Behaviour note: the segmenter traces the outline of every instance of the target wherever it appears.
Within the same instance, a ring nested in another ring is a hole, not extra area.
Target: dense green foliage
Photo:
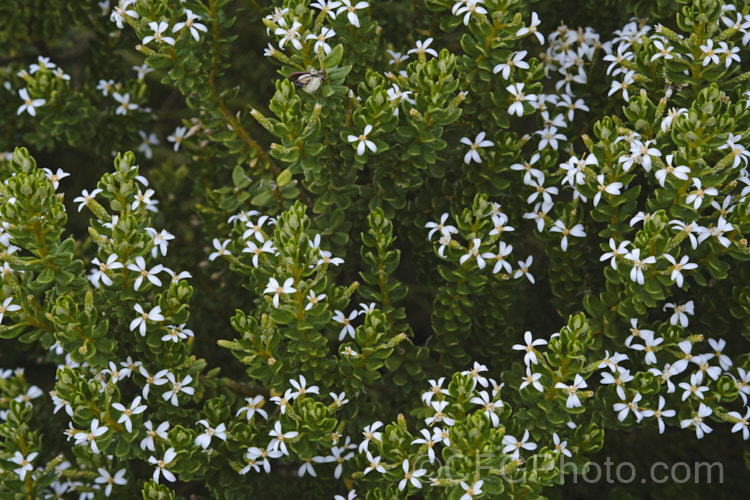
[[[746,490],[750,409],[750,245],[750,71],[750,3],[705,0],[551,1],[496,0],[330,1],[284,0],[267,7],[253,0],[23,0],[0,3],[0,222],[0,498],[170,498],[194,495],[216,498],[528,498],[601,497],[601,485],[570,483],[591,462],[613,454],[623,462],[721,460],[726,484],[708,485],[715,496]],[[703,495],[700,485],[607,484],[611,496]]]

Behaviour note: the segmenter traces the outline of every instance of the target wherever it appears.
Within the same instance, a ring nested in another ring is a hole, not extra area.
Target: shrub
[[[373,2],[284,0],[267,9],[256,2],[158,0],[6,2],[0,6],[4,124],[0,138],[0,217],[2,375],[0,379],[0,490],[4,498],[119,497],[169,498],[190,494],[227,498],[501,498],[533,498],[571,493],[564,477],[580,473],[603,447],[605,436],[641,436],[630,447],[641,451],[647,438],[669,449],[713,433],[742,468],[733,434],[748,440],[750,382],[749,199],[750,73],[742,71],[750,40],[750,5],[709,0],[582,2],[574,12],[561,3],[508,0]]]

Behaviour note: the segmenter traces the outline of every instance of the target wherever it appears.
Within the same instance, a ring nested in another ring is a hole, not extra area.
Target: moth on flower
[[[292,82],[297,89],[302,88],[306,93],[311,94],[315,93],[320,87],[323,81],[327,79],[327,74],[322,70],[314,70],[303,72],[297,71],[290,73],[287,79]]]

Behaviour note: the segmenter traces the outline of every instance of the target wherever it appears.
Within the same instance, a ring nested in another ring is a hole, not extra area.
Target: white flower
[[[138,328],[141,336],[145,336],[147,328],[147,321],[164,321],[164,316],[162,315],[160,306],[155,306],[146,314],[140,304],[135,304],[134,309],[140,315],[130,322],[129,329],[132,331]]]
[[[167,431],[169,428],[169,422],[163,422],[155,429],[153,429],[153,423],[149,420],[144,423],[146,430],[146,437],[141,440],[140,445],[141,449],[145,451],[147,448],[151,451],[155,451],[155,444],[154,439],[157,437],[165,441],[168,439]]]
[[[38,455],[38,452],[34,452],[29,454],[28,456],[24,457],[20,451],[16,451],[13,457],[9,459],[12,462],[20,466],[20,467],[14,470],[14,471],[20,478],[23,482],[25,479],[26,473],[32,471],[33,467],[31,463],[35,460]]]
[[[482,372],[487,372],[488,370],[487,366],[479,363],[475,361],[471,370],[461,372],[461,375],[469,375],[473,379],[475,388],[477,383],[483,387],[487,387],[488,383],[487,378],[481,375]]]
[[[680,422],[680,427],[684,429],[690,426],[695,426],[696,434],[697,438],[701,440],[704,435],[712,432],[712,430],[703,420],[712,414],[714,411],[703,403],[700,403],[699,408],[697,412],[692,419],[685,419]]]
[[[747,441],[750,436],[750,432],[748,428],[748,420],[750,417],[750,408],[746,408],[746,413],[743,418],[739,412],[732,411],[728,413],[729,416],[736,419],[737,421],[730,431],[733,433],[742,431],[743,439]]]
[[[377,421],[372,424],[367,426],[363,429],[363,433],[364,439],[359,445],[358,450],[360,454],[367,450],[369,442],[374,441],[379,442],[382,437],[382,433],[376,430],[383,426],[383,422]]]
[[[700,385],[703,379],[702,372],[699,371],[692,374],[690,378],[690,383],[684,382],[679,383],[678,385],[682,390],[683,388],[682,401],[686,400],[692,395],[696,396],[700,399],[704,399],[703,393],[709,390],[709,387]]]
[[[530,266],[533,262],[533,256],[530,255],[525,262],[523,261],[518,261],[519,269],[516,270],[513,276],[515,279],[525,276],[533,285],[536,281],[529,271]]]
[[[478,397],[472,397],[468,402],[483,406],[483,410],[485,414],[490,420],[494,428],[497,427],[500,421],[496,412],[504,406],[503,402],[499,400],[493,401],[487,391],[480,391]]]
[[[78,212],[91,201],[103,190],[99,189],[94,189],[90,194],[85,188],[82,192],[81,196],[77,197],[72,201],[75,203],[79,203]]]
[[[267,420],[268,416],[267,412],[260,407],[264,403],[264,399],[262,395],[258,395],[254,397],[249,397],[245,398],[247,405],[242,407],[237,411],[236,416],[240,416],[245,411],[247,420],[252,420],[256,413],[262,417]]]
[[[477,238],[472,240],[472,244],[471,248],[469,248],[467,253],[461,256],[459,260],[460,264],[462,265],[469,259],[473,257],[477,260],[477,265],[480,270],[484,268],[486,264],[482,256],[479,252],[479,249],[481,245],[481,240]]]
[[[156,465],[153,475],[154,482],[158,483],[160,474],[162,474],[168,481],[172,482],[177,481],[173,473],[165,468],[176,458],[177,454],[174,448],[170,447],[165,453],[163,459],[157,459],[151,455],[148,459],[149,463]]]
[[[290,431],[283,434],[281,427],[281,423],[277,420],[275,423],[274,428],[267,434],[273,438],[268,445],[268,449],[272,451],[280,451],[285,455],[289,455],[286,445],[286,440],[296,438],[300,433],[296,431]]]
[[[506,62],[496,65],[493,69],[493,74],[501,73],[502,78],[506,80],[509,78],[511,70],[514,68],[529,69],[529,64],[523,60],[527,54],[527,50],[512,53],[510,57]]]
[[[445,223],[449,217],[449,213],[443,213],[439,223],[433,222],[429,222],[425,224],[425,228],[431,229],[428,235],[428,240],[432,241],[432,237],[435,232],[438,231],[443,235],[448,235],[457,233],[458,231],[456,227],[451,225],[445,225]]]
[[[302,50],[302,45],[299,40],[300,36],[299,30],[303,27],[302,24],[295,20],[293,24],[289,29],[277,28],[273,33],[278,36],[283,36],[279,42],[279,46],[282,50],[287,41],[288,43],[289,41],[296,50]]]
[[[149,375],[146,369],[142,366],[139,366],[139,371],[142,376],[146,378],[142,393],[144,399],[147,399],[149,394],[151,385],[156,385],[158,386],[166,384],[168,381],[165,377],[169,370],[163,369],[153,375]]]
[[[105,491],[105,496],[110,497],[114,484],[123,485],[127,484],[127,480],[125,479],[126,469],[124,468],[116,472],[112,477],[106,469],[99,467],[98,471],[100,475],[93,481],[97,484],[106,484]]]
[[[125,427],[128,433],[132,433],[132,427],[131,416],[135,414],[139,414],[143,412],[147,409],[147,405],[140,405],[141,397],[137,396],[131,404],[129,408],[127,408],[120,403],[115,403],[111,406],[122,413],[117,423],[125,423]]]
[[[221,242],[216,238],[213,239],[213,245],[216,251],[211,253],[209,256],[209,261],[214,261],[217,257],[227,255],[231,255],[231,252],[228,250],[226,248],[230,241],[228,239]]]
[[[564,252],[567,251],[567,245],[568,243],[567,239],[568,235],[576,237],[585,237],[586,235],[583,224],[577,224],[571,228],[567,228],[567,227],[563,221],[558,219],[550,229],[551,232],[560,232],[563,236],[561,242],[561,247]]]
[[[610,247],[611,251],[605,253],[600,257],[600,261],[604,261],[611,258],[610,263],[612,268],[617,270],[617,258],[621,256],[625,256],[628,252],[627,246],[631,243],[627,240],[622,241],[619,245],[615,242],[614,238],[610,237],[609,242]]]
[[[542,373],[532,373],[530,366],[527,365],[526,370],[526,376],[521,378],[522,381],[519,387],[519,391],[525,388],[526,386],[531,385],[538,391],[543,392],[544,389],[539,380],[542,377]]]
[[[136,195],[134,200],[131,204],[131,210],[135,210],[141,205],[145,205],[146,210],[156,212],[157,210],[155,206],[159,202],[155,200],[150,199],[155,193],[153,189],[147,189],[145,193],[139,189]]]
[[[380,456],[374,458],[368,449],[366,454],[368,465],[364,470],[363,475],[365,475],[373,470],[384,474],[386,471],[384,467],[380,464],[381,458]]]
[[[688,326],[689,322],[687,315],[694,315],[694,301],[690,300],[684,304],[678,305],[671,303],[666,303],[663,308],[664,311],[669,308],[674,309],[674,312],[670,318],[670,324],[675,325],[679,322],[684,329]]]
[[[206,428],[204,432],[196,437],[195,442],[196,446],[199,446],[205,450],[210,446],[211,440],[214,436],[221,440],[226,441],[227,437],[225,424],[221,423],[213,429],[206,420],[203,419],[196,422],[202,425]]]
[[[510,454],[513,459],[519,459],[521,449],[530,450],[535,450],[538,446],[534,443],[526,442],[529,438],[529,433],[526,429],[522,438],[520,441],[510,435],[506,434],[503,438],[502,442],[503,446],[503,453]]]
[[[435,412],[431,417],[424,418],[426,423],[431,426],[439,422],[443,422],[446,426],[451,426],[455,424],[455,420],[442,412],[449,405],[448,401],[433,401],[430,405]]]
[[[553,450],[559,454],[560,453],[571,458],[572,456],[571,452],[567,448],[567,441],[561,441],[561,439],[555,431],[553,434],[553,441],[555,446]]]
[[[88,442],[93,453],[99,454],[100,452],[95,439],[107,432],[108,428],[105,426],[99,426],[99,422],[98,419],[93,419],[91,423],[91,428],[89,432],[81,431],[75,434],[76,445],[82,444]]]
[[[260,247],[256,245],[253,241],[246,241],[246,247],[241,251],[244,253],[249,253],[253,254],[252,260],[253,266],[257,268],[259,264],[259,258],[262,253],[276,254],[276,249],[271,241],[265,241]]]
[[[147,159],[151,159],[153,156],[153,152],[151,146],[159,145],[159,140],[155,133],[147,134],[143,131],[141,129],[138,133],[141,138],[142,142],[138,145],[138,151],[143,153]]]
[[[520,28],[516,33],[516,37],[520,37],[529,34],[533,34],[538,40],[541,45],[545,43],[544,37],[537,29],[541,22],[539,17],[536,12],[532,12],[531,24],[527,27]]]
[[[159,43],[165,43],[169,45],[175,45],[175,39],[167,36],[163,36],[165,32],[169,29],[169,25],[165,21],[155,22],[155,21],[148,24],[149,27],[153,33],[153,35],[146,36],[143,40],[143,45],[147,45],[150,41],[155,41]]]
[[[481,131],[472,142],[468,137],[461,138],[460,142],[469,146],[470,146],[470,150],[464,155],[464,164],[470,164],[472,160],[478,163],[482,162],[481,158],[477,149],[479,148],[492,147],[494,143],[488,140],[484,140],[486,133]]]
[[[138,109],[138,104],[132,103],[130,101],[130,97],[129,92],[123,95],[118,92],[113,92],[113,97],[120,105],[116,108],[115,113],[117,115],[127,115],[128,111]]]
[[[290,380],[290,384],[294,387],[295,391],[291,393],[290,397],[293,398],[304,397],[307,393],[314,394],[319,394],[319,386],[314,386],[306,387],[306,379],[303,374],[299,376],[299,381],[292,379]]]
[[[317,52],[322,49],[325,54],[329,54],[332,49],[326,40],[336,35],[335,31],[331,28],[323,27],[320,34],[316,35],[311,33],[306,36],[304,40],[315,40],[315,45],[314,43],[313,50]]]
[[[59,167],[54,174],[49,168],[44,168],[42,169],[47,177],[53,184],[54,189],[57,190],[59,184],[59,180],[69,176],[70,174],[64,171]]]
[[[657,418],[659,429],[660,434],[664,434],[663,433],[665,429],[665,425],[662,419],[663,417],[667,417],[667,418],[675,416],[676,412],[675,410],[664,410],[665,400],[663,396],[659,396],[659,401],[658,406],[656,410],[646,409],[641,412],[642,417],[653,417]]]
[[[146,231],[152,239],[153,246],[151,251],[152,257],[156,258],[160,251],[162,256],[166,256],[169,243],[169,241],[174,239],[176,237],[165,230],[158,232],[153,228],[147,226]]]
[[[628,89],[635,81],[634,74],[635,76],[635,71],[632,70],[627,72],[623,78],[623,82],[614,81],[611,83],[611,87],[608,96],[610,96],[617,92],[621,90],[624,100],[627,101],[629,100],[629,96]]]
[[[174,25],[172,29],[172,33],[176,33],[180,31],[185,27],[189,28],[190,33],[196,42],[200,40],[200,35],[197,31],[207,32],[207,28],[204,24],[195,22],[197,20],[201,20],[201,18],[188,9],[185,9],[187,20],[183,22],[179,22]]]
[[[167,333],[161,337],[160,341],[166,342],[168,341],[177,342],[194,336],[194,332],[190,329],[185,328],[186,324],[176,325],[170,325],[166,327]]]
[[[531,331],[526,331],[524,335],[524,340],[525,344],[516,344],[512,346],[513,350],[525,351],[524,362],[528,367],[532,364],[537,364],[538,361],[534,347],[537,346],[546,345],[547,341],[543,339],[538,339],[534,340]]]
[[[35,99],[31,99],[26,88],[18,90],[18,94],[24,102],[17,110],[17,115],[21,114],[25,111],[32,116],[36,116],[36,108],[41,106],[45,104],[47,100],[39,98]]]
[[[577,393],[579,389],[587,387],[587,384],[580,374],[576,374],[573,384],[567,385],[562,382],[558,382],[555,386],[555,388],[562,389],[568,394],[566,405],[567,408],[579,407],[582,405]]]
[[[525,83],[516,83],[506,87],[506,90],[514,96],[513,102],[508,109],[509,114],[511,115],[515,114],[520,117],[523,116],[524,111],[523,106],[523,102],[536,101],[537,96],[533,95],[526,95],[523,90]]]
[[[621,195],[620,190],[624,185],[620,182],[615,182],[605,185],[604,175],[601,174],[597,176],[598,190],[594,197],[593,202],[595,207],[598,205],[601,195],[605,192],[612,195]]]
[[[645,363],[648,365],[656,364],[657,360],[653,348],[663,343],[664,339],[662,338],[655,338],[649,335],[649,336],[641,335],[645,345],[637,344],[632,344],[631,348],[634,350],[643,351],[645,352]]]
[[[425,475],[428,472],[424,469],[411,470],[410,464],[408,459],[404,459],[402,463],[402,469],[404,473],[404,477],[399,483],[399,491],[403,491],[409,483],[416,488],[421,489],[421,483],[418,478]]]
[[[643,416],[640,411],[637,403],[642,399],[642,395],[637,391],[630,402],[625,401],[613,404],[613,408],[618,414],[618,420],[623,423],[628,414],[632,412],[638,423],[642,420]]]
[[[348,135],[347,140],[348,142],[353,143],[358,142],[357,147],[357,155],[362,156],[365,152],[366,148],[373,152],[373,153],[377,152],[377,148],[374,142],[368,139],[367,137],[373,129],[373,125],[367,124],[364,129],[363,134],[358,136],[352,135]]]
[[[156,286],[161,286],[162,284],[161,280],[156,277],[156,273],[162,272],[163,268],[162,264],[158,264],[150,270],[147,269],[145,261],[142,256],[137,256],[135,262],[127,265],[127,269],[137,272],[138,276],[134,284],[134,289],[137,291],[142,283],[144,278]]]
[[[291,277],[286,279],[283,285],[280,285],[278,281],[274,278],[270,278],[265,290],[263,291],[264,295],[271,293],[274,294],[273,297],[272,302],[275,308],[279,308],[280,295],[294,293],[298,290],[292,286],[294,283],[294,278]]]
[[[631,281],[636,282],[640,285],[644,285],[645,281],[643,271],[643,267],[648,264],[653,264],[657,262],[654,256],[649,256],[642,260],[640,258],[640,249],[637,248],[625,255],[625,259],[631,260],[633,264],[630,275]]]
[[[719,361],[721,368],[725,371],[729,370],[733,364],[732,360],[726,355],[722,352],[726,345],[725,339],[719,339],[718,341],[714,339],[708,339],[708,342],[714,351],[714,355]]]
[[[354,310],[350,313],[348,319],[342,311],[335,310],[332,319],[335,321],[344,325],[339,334],[339,341],[343,341],[347,334],[353,339],[355,335],[355,328],[349,323],[353,320],[356,319],[358,315],[358,311]]]
[[[107,270],[119,269],[123,268],[123,264],[117,261],[118,256],[116,254],[112,254],[107,258],[105,263],[100,262],[98,258],[94,258],[91,263],[96,266],[93,270],[90,279],[93,285],[98,288],[100,279],[106,286],[111,286],[113,282],[112,281],[107,274]]]
[[[664,186],[667,175],[670,174],[679,179],[684,180],[688,180],[691,171],[689,167],[683,165],[676,167],[672,165],[673,155],[671,154],[666,156],[667,165],[663,168],[655,172],[655,176],[657,180],[662,187]]]
[[[182,392],[189,395],[193,395],[196,390],[188,385],[192,382],[192,376],[188,375],[182,380],[176,379],[174,374],[168,371],[167,378],[173,387],[170,390],[161,395],[164,401],[170,401],[173,406],[178,406],[178,400],[177,396],[179,392]]]
[[[722,52],[721,49],[714,49],[712,39],[708,39],[705,44],[700,46],[700,48],[704,55],[704,57],[702,65],[706,67],[709,63],[718,64],[720,63],[719,54]]]
[[[13,297],[6,297],[0,307],[0,325],[4,317],[5,313],[10,312],[14,312],[22,309],[20,305],[12,304]]]
[[[423,41],[420,40],[416,41],[416,48],[408,50],[407,54],[415,53],[419,56],[423,56],[428,53],[434,57],[438,57],[438,53],[434,49],[428,48],[433,41],[432,36]]]
[[[695,269],[699,266],[694,263],[689,263],[689,256],[683,256],[678,264],[675,259],[669,254],[664,254],[664,258],[672,264],[672,272],[670,278],[671,280],[675,281],[678,287],[683,287],[683,280],[682,271]]]
[[[342,6],[337,9],[336,16],[346,11],[347,15],[347,18],[351,24],[357,27],[361,27],[359,21],[356,11],[358,10],[365,9],[369,7],[369,3],[364,1],[357,2],[356,4],[352,5],[351,0],[341,0]]]
[[[187,128],[183,126],[178,126],[171,135],[167,136],[167,141],[175,143],[173,148],[175,152],[177,152],[183,141],[187,132]]]
[[[493,269],[493,274],[497,274],[502,268],[506,273],[510,274],[512,270],[510,263],[504,259],[507,256],[513,251],[513,245],[507,245],[503,242],[501,240],[498,245],[498,250],[497,254],[490,252],[486,252],[481,255],[481,257],[490,261],[495,261],[495,265]]]
[[[465,492],[465,494],[461,496],[459,500],[471,500],[475,497],[481,496],[483,492],[482,490],[483,480],[480,480],[470,486],[465,482],[461,480],[460,485]]]

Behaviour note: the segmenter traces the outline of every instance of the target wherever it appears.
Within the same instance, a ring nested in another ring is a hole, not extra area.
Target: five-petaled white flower
[[[139,274],[134,283],[134,289],[137,291],[145,278],[155,286],[161,286],[162,284],[161,280],[155,276],[156,274],[163,271],[163,266],[159,263],[150,270],[147,269],[145,261],[142,256],[137,256],[135,262],[127,265],[127,269],[134,271]]]
[[[294,278],[291,277],[286,279],[282,285],[274,278],[270,278],[268,283],[264,291],[264,295],[269,294],[273,294],[272,302],[275,308],[279,308],[280,296],[283,294],[289,294],[294,293],[298,290],[292,286],[294,283]]]
[[[175,38],[163,35],[169,29],[169,25],[164,21],[157,22],[155,21],[148,24],[149,27],[153,33],[153,35],[146,36],[143,40],[143,45],[147,45],[150,41],[155,41],[159,43],[165,43],[169,45],[175,45]]]
[[[186,27],[189,29],[190,33],[196,42],[200,40],[200,35],[197,31],[207,32],[207,27],[203,24],[195,21],[201,20],[201,18],[188,9],[185,9],[187,20],[183,22],[179,22],[174,25],[172,29],[172,33],[177,33]]]
[[[527,56],[527,51],[522,51],[514,52],[506,62],[496,65],[493,69],[493,73],[500,73],[503,79],[507,80],[509,78],[511,70],[515,68],[529,69],[529,64],[523,60]]]
[[[140,315],[130,322],[129,329],[132,331],[138,328],[141,336],[145,336],[147,329],[147,321],[164,321],[164,316],[162,315],[160,306],[155,306],[146,314],[140,304],[134,304],[134,310]]]
[[[88,442],[93,453],[99,454],[100,452],[95,439],[107,432],[108,428],[105,426],[99,426],[99,419],[93,419],[91,423],[91,427],[89,432],[84,431],[80,431],[75,434],[76,445],[82,444]]]
[[[204,432],[196,437],[195,442],[196,446],[199,446],[205,450],[210,446],[212,437],[216,437],[221,440],[226,441],[227,438],[226,427],[225,423],[221,423],[214,428],[210,426],[207,420],[201,418],[197,423],[202,425],[206,428]]]
[[[683,429],[694,425],[696,432],[697,439],[702,439],[704,435],[712,432],[712,429],[703,421],[713,413],[712,409],[703,403],[700,403],[699,408],[693,418],[681,420],[680,425]]]
[[[404,459],[402,463],[402,469],[404,473],[404,477],[399,483],[399,491],[403,491],[409,483],[416,488],[421,489],[421,483],[418,478],[425,475],[428,472],[424,469],[420,469],[412,470],[408,459]]]
[[[483,484],[483,480],[480,480],[469,486],[466,482],[462,481],[460,483],[461,488],[466,492],[461,496],[459,500],[472,500],[476,497],[481,496],[483,492],[482,488]]]
[[[23,455],[20,451],[16,451],[14,455],[10,460],[14,463],[21,466],[13,471],[19,476],[22,481],[25,480],[26,474],[33,469],[32,463],[36,458],[38,456],[38,452],[34,452],[25,457]]]
[[[157,484],[161,473],[168,481],[172,482],[176,481],[174,474],[165,468],[176,458],[177,454],[174,448],[170,447],[165,453],[163,459],[157,459],[151,455],[148,459],[149,463],[156,465],[153,475],[154,480]]]
[[[430,37],[423,41],[421,40],[416,41],[416,47],[407,51],[407,55],[408,54],[416,53],[419,57],[424,57],[426,53],[438,58],[438,53],[434,49],[428,48],[433,42],[433,38]]]
[[[124,468],[117,471],[113,477],[106,469],[99,467],[98,471],[100,475],[93,481],[97,484],[106,484],[105,491],[105,496],[109,497],[110,496],[114,485],[123,485],[127,484],[127,479],[125,479],[126,469]]]
[[[482,131],[477,135],[473,142],[467,137],[460,138],[460,142],[471,147],[465,155],[464,160],[464,164],[470,164],[472,160],[478,163],[482,163],[482,161],[478,151],[479,148],[491,147],[495,144],[489,140],[485,140],[486,132]]]
[[[344,325],[341,330],[339,334],[339,341],[343,341],[347,334],[353,339],[355,335],[355,330],[350,322],[355,319],[356,319],[359,314],[357,310],[353,310],[347,318],[341,310],[335,310],[332,319],[335,321]]]
[[[231,255],[231,252],[226,248],[230,241],[227,239],[222,242],[216,238],[213,239],[213,245],[216,251],[212,252],[209,256],[209,261],[214,261],[217,257],[225,255]]]
[[[536,12],[532,12],[531,24],[527,28],[526,26],[520,29],[516,32],[516,37],[520,37],[529,34],[533,34],[538,40],[540,44],[544,44],[545,40],[543,35],[537,29],[541,22],[540,18]]]
[[[502,442],[504,446],[502,452],[508,454],[510,454],[513,459],[519,459],[521,449],[530,450],[536,450],[537,444],[528,442],[529,436],[528,430],[525,430],[522,438],[520,441],[510,435],[506,434],[503,438]]]
[[[325,54],[329,54],[332,50],[330,46],[326,40],[336,35],[335,31],[331,28],[323,27],[319,35],[316,35],[311,33],[306,36],[304,40],[316,40],[312,49],[316,52],[322,50]]]
[[[155,451],[155,438],[159,438],[165,441],[168,439],[167,431],[169,428],[169,422],[166,421],[161,423],[155,430],[151,421],[149,420],[144,423],[144,427],[146,428],[146,437],[141,440],[140,444],[140,448],[145,451],[147,449],[151,451]]]
[[[19,97],[25,102],[17,108],[17,115],[21,114],[25,111],[32,116],[36,116],[36,108],[41,106],[45,104],[46,100],[41,98],[33,99],[29,97],[28,90],[25,88],[18,90]]]
[[[147,405],[141,405],[141,396],[137,396],[131,404],[129,408],[126,407],[119,402],[112,404],[112,407],[118,410],[122,413],[117,423],[125,423],[125,427],[128,433],[132,432],[132,425],[131,416],[135,414],[139,414],[143,412],[147,409]]]
[[[523,102],[537,101],[537,96],[532,94],[526,95],[523,90],[525,85],[524,83],[516,83],[506,87],[506,89],[513,97],[513,103],[509,106],[508,111],[511,115],[515,114],[520,117],[523,116],[524,112]]]
[[[268,449],[272,451],[280,451],[285,455],[290,455],[286,446],[286,441],[296,438],[300,433],[296,431],[290,431],[283,434],[281,427],[281,422],[277,420],[275,423],[274,428],[267,434],[273,439],[269,442]]]
[[[123,95],[118,92],[113,92],[113,97],[120,105],[115,109],[115,114],[120,115],[127,115],[128,111],[138,109],[138,104],[132,103],[130,101],[130,96],[128,92]]]
[[[531,331],[526,331],[524,335],[524,340],[525,344],[516,344],[512,346],[513,350],[525,351],[524,361],[527,367],[533,364],[537,364],[538,362],[534,348],[536,346],[546,345],[547,341],[543,339],[538,339],[534,340]]]
[[[5,313],[9,312],[13,312],[23,309],[18,304],[12,304],[13,297],[6,297],[0,307],[0,325],[4,317]]]
[[[58,188],[60,180],[70,175],[69,173],[65,172],[59,167],[56,172],[53,173],[50,169],[46,168],[41,169],[45,172],[45,174],[52,183],[55,190]]]
[[[573,384],[567,385],[562,382],[558,382],[555,386],[555,388],[563,390],[568,396],[566,403],[566,408],[581,407],[581,402],[577,393],[578,389],[586,388],[587,384],[580,374],[576,374]]]
[[[364,133],[358,136],[352,135],[348,135],[347,141],[351,143],[357,143],[357,154],[361,157],[365,152],[366,148],[374,153],[378,151],[375,143],[367,138],[367,137],[373,129],[373,127],[371,124],[367,124],[364,129]]]
[[[188,386],[192,381],[192,376],[190,375],[185,376],[183,380],[178,380],[172,372],[168,372],[166,376],[172,386],[170,390],[161,395],[164,401],[170,401],[173,406],[178,406],[178,400],[177,396],[179,392],[182,392],[189,395],[193,395],[195,392],[195,388]]]
[[[82,192],[81,196],[77,197],[72,201],[75,203],[79,203],[78,212],[80,212],[83,208],[85,206],[91,201],[100,193],[102,192],[102,189],[94,189],[90,194],[85,188]]]
[[[261,417],[267,420],[268,416],[267,412],[260,407],[265,401],[263,396],[259,395],[253,397],[249,397],[245,398],[247,404],[239,409],[236,414],[236,416],[240,416],[244,412],[245,412],[247,420],[251,420],[257,412]]]
[[[341,0],[341,5],[338,9],[336,13],[338,15],[346,11],[347,18],[351,24],[357,27],[360,27],[360,24],[356,10],[365,9],[369,7],[369,3],[365,1],[360,1],[353,5],[351,0]]]

